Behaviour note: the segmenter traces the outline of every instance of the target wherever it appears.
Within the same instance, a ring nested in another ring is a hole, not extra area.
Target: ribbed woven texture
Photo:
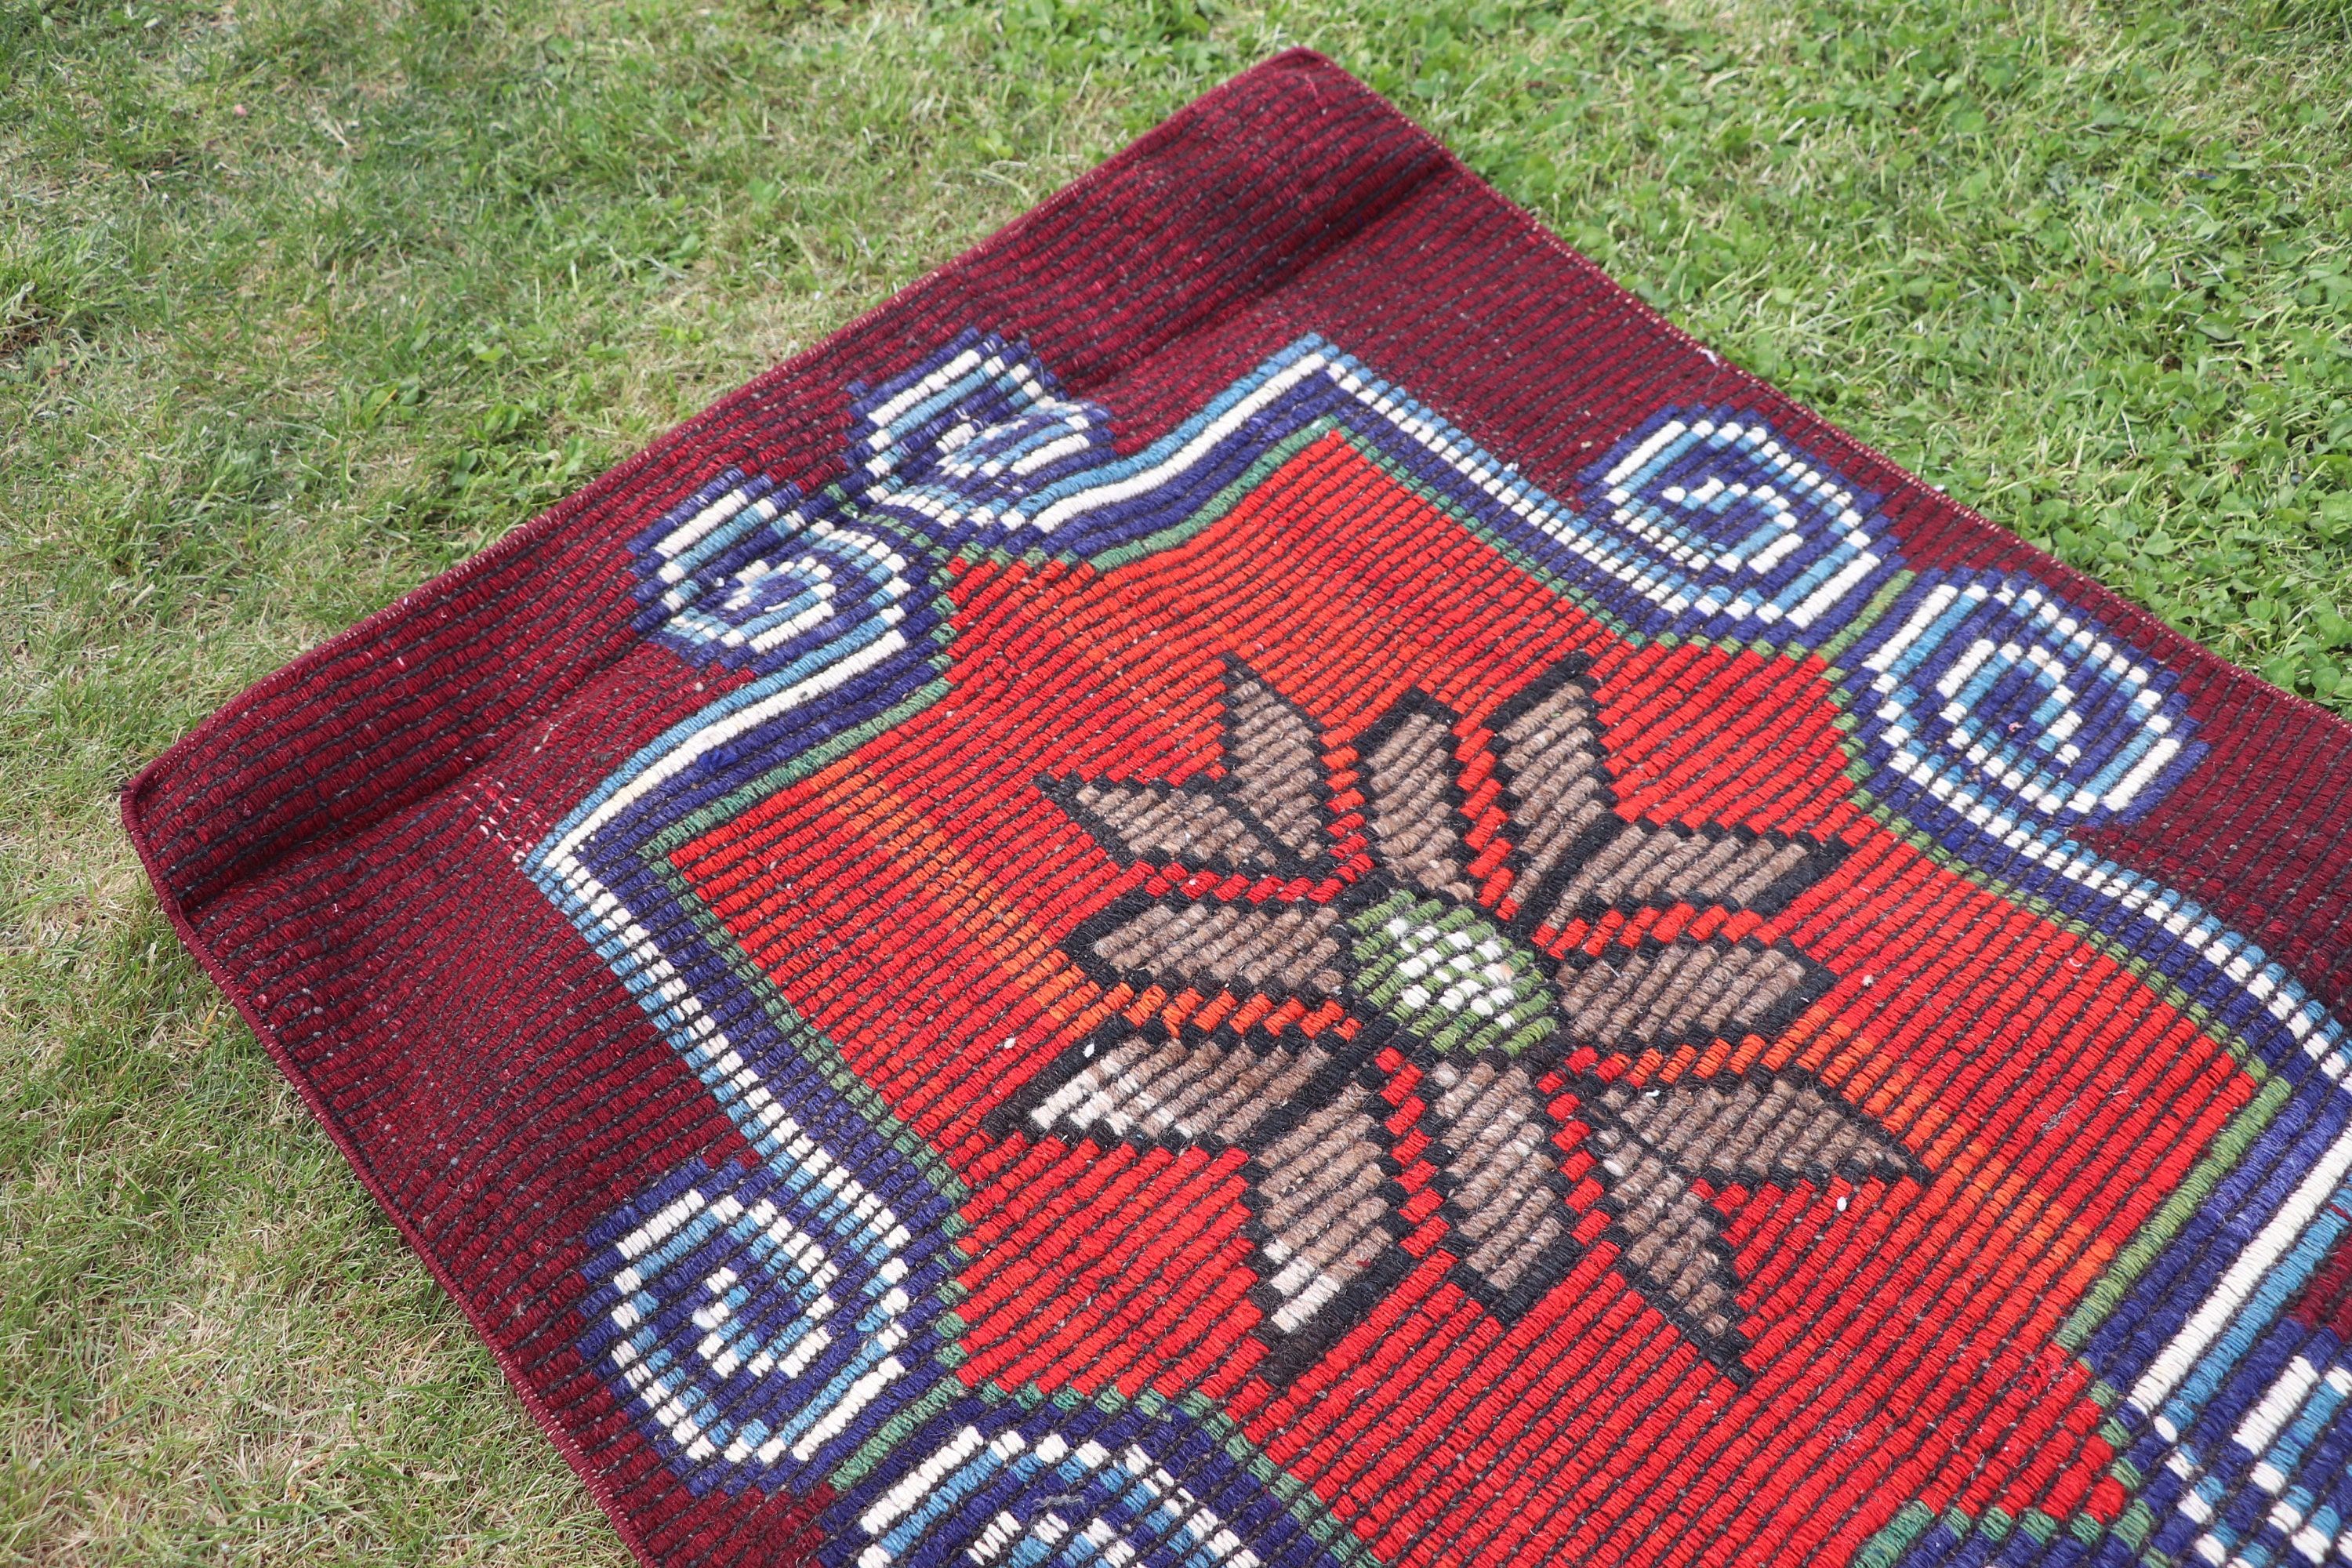
[[[133,783],[124,814],[166,908],[643,1559],[662,1564],[2100,1563],[2317,1562],[2352,1542],[2352,1097],[2341,1013],[2352,973],[2352,731],[2220,661],[1897,469],[1662,322],[1338,68],[1297,52],[1217,90],[1030,216],[487,552],[237,699]]]

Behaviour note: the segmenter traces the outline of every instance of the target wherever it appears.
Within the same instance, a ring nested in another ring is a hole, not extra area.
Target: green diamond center
[[[1475,907],[1439,896],[1416,894],[1399,889],[1348,920],[1355,997],[1434,1050],[1471,1054],[1497,1049],[1515,1055],[1546,1040],[1554,1029],[1551,997],[1540,955]]]

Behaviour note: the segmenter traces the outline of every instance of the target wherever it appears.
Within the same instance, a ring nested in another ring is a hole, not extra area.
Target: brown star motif
[[[1282,1381],[1311,1363],[1433,1247],[1449,1256],[1450,1277],[1499,1316],[1514,1321],[1605,1238],[1618,1271],[1734,1379],[1748,1376],[1736,1271],[1710,1187],[1922,1176],[1899,1141],[1811,1074],[1792,1068],[1686,1075],[1637,1086],[1625,1071],[1639,1053],[1777,1032],[1828,986],[1828,973],[1785,943],[1716,937],[1583,943],[1562,939],[1607,917],[1675,907],[1772,915],[1835,865],[1843,847],[1811,837],[1633,821],[1621,811],[1603,758],[1585,659],[1565,659],[1486,723],[1472,725],[1422,692],[1406,696],[1350,744],[1339,743],[1247,667],[1227,668],[1220,768],[1177,783],[1053,777],[1041,785],[1118,863],[1150,874],[1071,934],[1066,949],[1106,985],[1301,1005],[1343,1021],[1318,1030],[1177,1026],[1120,1016],[1066,1051],[995,1112],[999,1136],[1243,1152],[1266,1376]],[[1573,1168],[1603,1190],[1598,1234],[1570,1200]]]

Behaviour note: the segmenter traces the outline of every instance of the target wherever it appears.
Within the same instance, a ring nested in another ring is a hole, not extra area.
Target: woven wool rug
[[[171,916],[648,1563],[1323,1565],[1603,1563],[2273,1564],[2352,1547],[2352,1095],[2342,1013],[2352,966],[2352,735],[1961,509],[1663,322],[1330,64],[1292,53],[1218,90],[1006,230],[484,553],[247,692],[134,782],[125,816]]]

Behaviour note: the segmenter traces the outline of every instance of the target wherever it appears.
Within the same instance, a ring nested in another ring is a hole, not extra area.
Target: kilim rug
[[[1330,64],[1292,53],[1214,92],[1034,213],[481,555],[247,693],[134,783],[125,813],[167,910],[647,1563],[1362,1568],[1383,1563],[2275,1564],[2352,1550],[2352,730],[2231,668],[1907,475],[1663,322]]]

